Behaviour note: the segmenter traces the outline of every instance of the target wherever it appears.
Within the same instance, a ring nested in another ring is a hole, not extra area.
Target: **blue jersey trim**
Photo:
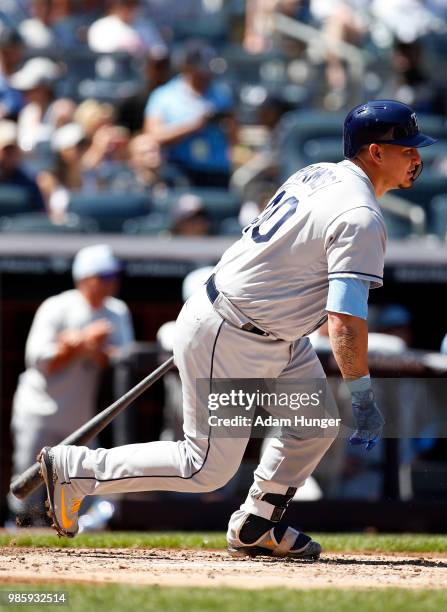
[[[365,272],[357,271],[334,271],[328,273],[328,276],[332,275],[353,274],[357,274],[370,277],[380,279],[378,280],[383,280],[383,277],[369,273]]]

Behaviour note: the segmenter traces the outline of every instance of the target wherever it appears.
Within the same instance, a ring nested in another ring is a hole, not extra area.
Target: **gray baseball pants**
[[[176,442],[160,441],[122,446],[106,450],[72,446],[58,446],[54,448],[55,463],[59,476],[72,483],[80,495],[103,495],[113,493],[148,491],[208,492],[219,488],[228,482],[239,468],[249,437],[213,437],[212,427],[208,438],[196,436],[196,411],[208,410],[207,405],[196,401],[196,379],[229,378],[266,378],[325,379],[325,373],[307,337],[291,343],[242,330],[222,319],[211,304],[204,289],[191,297],[184,306],[177,320],[174,356],[182,380],[184,421],[184,440]],[[285,494],[289,487],[300,487],[315,468],[333,441],[333,435],[300,440],[292,428],[287,428],[277,437],[271,438],[254,474],[254,482],[244,504],[231,516],[229,535],[239,526],[248,512],[270,519],[275,506],[259,499],[265,492]],[[284,407],[284,414],[275,416],[290,416]]]

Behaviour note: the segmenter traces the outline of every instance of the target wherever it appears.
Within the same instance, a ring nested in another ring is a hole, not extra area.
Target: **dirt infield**
[[[342,588],[395,587],[416,589],[427,588],[444,588],[447,583],[447,557],[426,555],[380,555],[325,553],[319,562],[312,562],[263,558],[251,559],[233,559],[224,551],[147,549],[116,549],[22,548],[9,546],[0,548],[0,584],[16,582],[37,583],[114,583],[168,586],[223,586],[239,588],[258,589],[270,587],[305,588]]]

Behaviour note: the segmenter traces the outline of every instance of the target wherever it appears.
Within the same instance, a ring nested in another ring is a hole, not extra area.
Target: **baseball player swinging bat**
[[[173,367],[175,358],[171,357],[116,401],[91,419],[63,440],[60,444],[85,444],[92,439],[101,431],[119,414],[144,392],[149,388],[168,371]],[[40,472],[40,465],[37,461],[11,483],[10,491],[18,498],[23,499],[39,487],[43,482]]]

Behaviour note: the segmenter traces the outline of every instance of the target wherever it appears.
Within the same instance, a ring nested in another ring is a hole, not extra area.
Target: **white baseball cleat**
[[[74,492],[73,487],[70,483],[61,483],[54,465],[54,459],[50,447],[44,447],[38,457],[41,468],[40,472],[46,486],[47,492],[47,500],[45,504],[47,508],[47,513],[53,521],[52,527],[56,530],[59,536],[68,537],[73,537],[77,534],[79,529],[78,522],[78,514],[83,498]]]
[[[248,544],[241,542],[237,543],[233,543],[228,547],[228,551],[232,557],[256,557],[260,555],[272,557],[286,557],[290,559],[305,559],[316,561],[320,558],[321,548],[320,544],[304,533],[290,527],[279,524],[264,533],[256,540]]]

